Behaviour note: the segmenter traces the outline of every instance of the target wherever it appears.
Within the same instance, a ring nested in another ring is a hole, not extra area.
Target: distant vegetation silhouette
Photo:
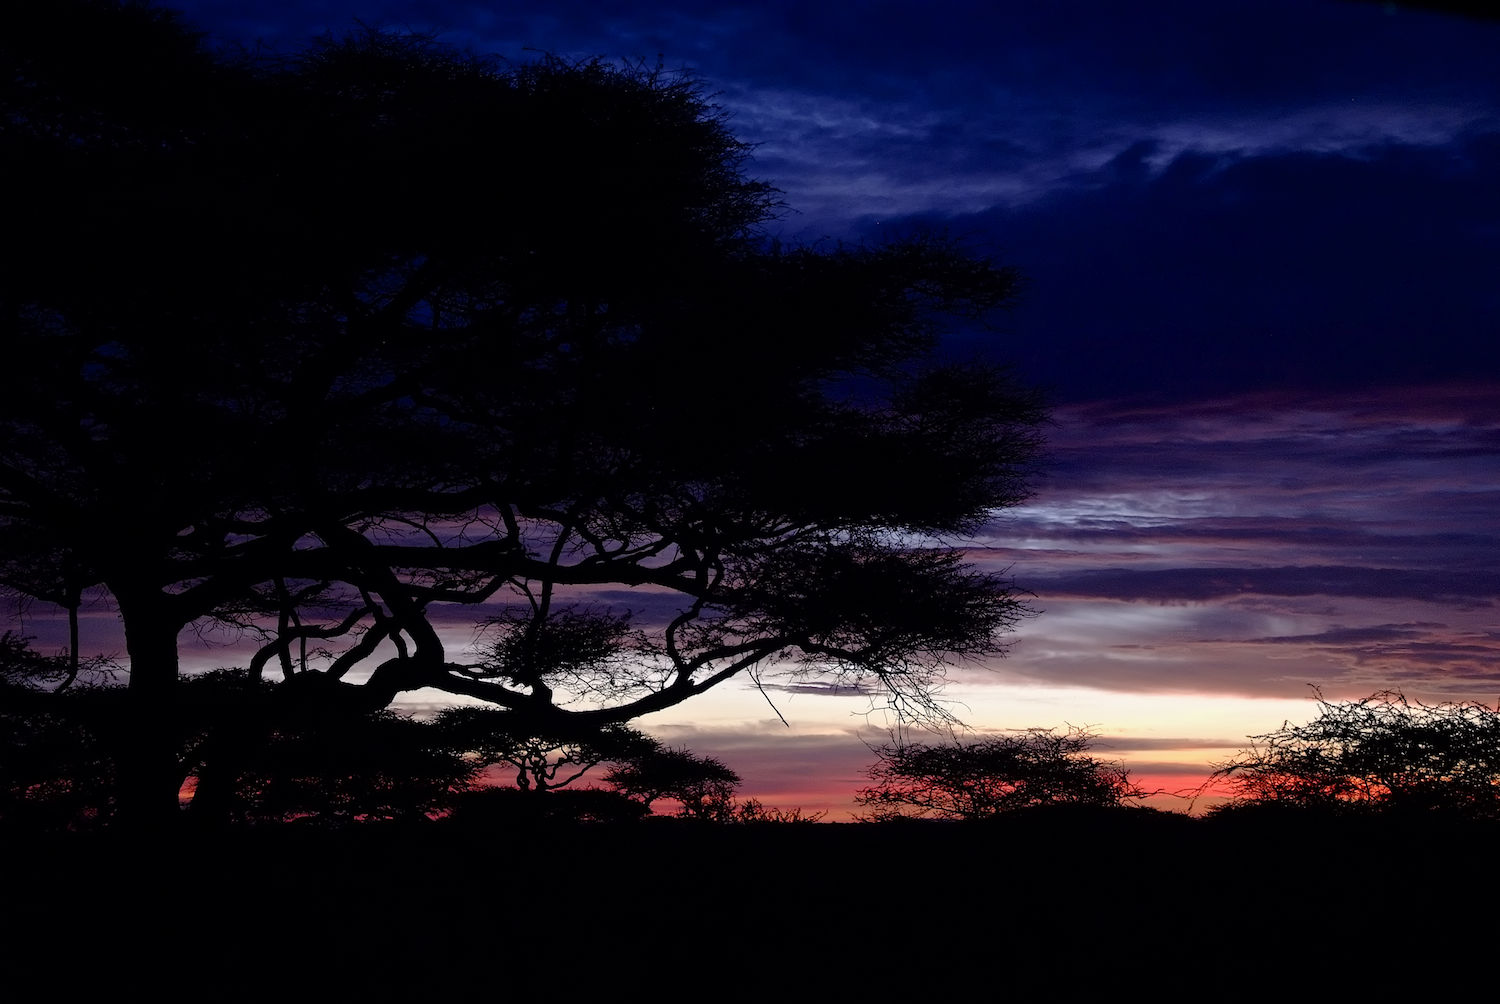
[[[918,818],[978,820],[1017,810],[1056,805],[1118,807],[1147,794],[1130,780],[1128,771],[1120,765],[1086,755],[1094,735],[1075,729],[1060,734],[1055,730],[1033,729],[1020,734],[946,744],[892,743],[876,748],[878,760],[868,773],[878,784],[861,790],[856,801],[865,808],[865,818],[875,821]]]
[[[1236,794],[1235,800],[1215,808],[1217,812],[1268,806],[1341,812],[1420,815],[1435,813],[1500,820],[1500,711],[1477,702],[1448,702],[1432,705],[1413,702],[1397,691],[1382,691],[1360,701],[1330,702],[1318,697],[1318,715],[1304,726],[1287,723],[1274,732],[1252,737],[1256,744],[1218,767],[1209,783],[1226,782]]]
[[[967,531],[1028,496],[1044,409],[1005,369],[937,354],[948,324],[981,321],[1016,297],[1020,274],[941,234],[922,232],[874,246],[778,244],[761,229],[783,210],[774,189],[743,174],[750,152],[690,74],[546,56],[515,66],[407,33],[363,29],[280,54],[214,51],[173,12],[149,3],[55,0],[11,9],[0,42],[0,149],[11,190],[0,279],[8,374],[0,405],[0,584],[76,615],[86,600],[110,602],[123,621],[130,688],[99,706],[118,756],[105,784],[113,820],[146,829],[172,824],[191,776],[199,814],[234,814],[240,779],[288,722],[369,722],[401,694],[426,687],[503,709],[506,736],[596,733],[680,703],[777,659],[810,676],[877,683],[903,713],[941,713],[930,694],[953,656],[994,656],[1025,608],[1013,587],[933,540]],[[186,627],[226,627],[260,641],[240,687],[198,710],[180,678],[178,637]],[[438,618],[483,628],[477,651],[450,651]],[[42,709],[49,687],[35,687],[15,707]]]

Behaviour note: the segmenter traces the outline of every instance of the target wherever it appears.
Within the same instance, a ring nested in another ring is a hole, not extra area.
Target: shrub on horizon
[[[1280,805],[1289,808],[1334,812],[1425,813],[1438,812],[1472,818],[1500,819],[1500,710],[1477,702],[1447,702],[1431,705],[1411,701],[1399,691],[1387,690],[1357,701],[1330,702],[1317,695],[1318,715],[1306,725],[1285,724],[1274,732],[1250,737],[1255,744],[1217,767],[1209,782],[1227,781],[1237,797],[1209,811],[1218,815],[1254,806]]]

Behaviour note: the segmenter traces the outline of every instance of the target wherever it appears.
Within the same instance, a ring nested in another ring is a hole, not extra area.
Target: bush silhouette
[[[1382,691],[1359,701],[1331,702],[1317,696],[1318,715],[1304,726],[1287,723],[1274,732],[1251,737],[1256,744],[1218,767],[1208,783],[1227,782],[1237,795],[1226,810],[1259,804],[1338,811],[1441,812],[1479,818],[1500,818],[1500,712],[1479,702],[1447,702],[1431,705],[1411,701],[1398,691]]]

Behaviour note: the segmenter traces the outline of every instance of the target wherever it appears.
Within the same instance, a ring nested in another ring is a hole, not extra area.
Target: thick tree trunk
[[[113,589],[124,623],[130,675],[126,719],[120,732],[117,819],[122,826],[139,831],[155,831],[175,826],[179,815],[178,794],[182,781],[180,750],[182,740],[178,691],[178,661],[177,638],[182,626],[167,608],[167,599],[151,589],[137,593]]]

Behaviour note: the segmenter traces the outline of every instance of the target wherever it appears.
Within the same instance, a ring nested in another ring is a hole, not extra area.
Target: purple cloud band
[[[1432,602],[1462,602],[1468,605],[1500,596],[1500,572],[1465,572],[1319,565],[1264,568],[1219,567],[1150,569],[1109,568],[1085,570],[1064,575],[1027,577],[1026,585],[1040,597],[1084,597],[1139,601],[1204,601],[1247,595],[1294,597],[1318,595],[1422,600]]]

